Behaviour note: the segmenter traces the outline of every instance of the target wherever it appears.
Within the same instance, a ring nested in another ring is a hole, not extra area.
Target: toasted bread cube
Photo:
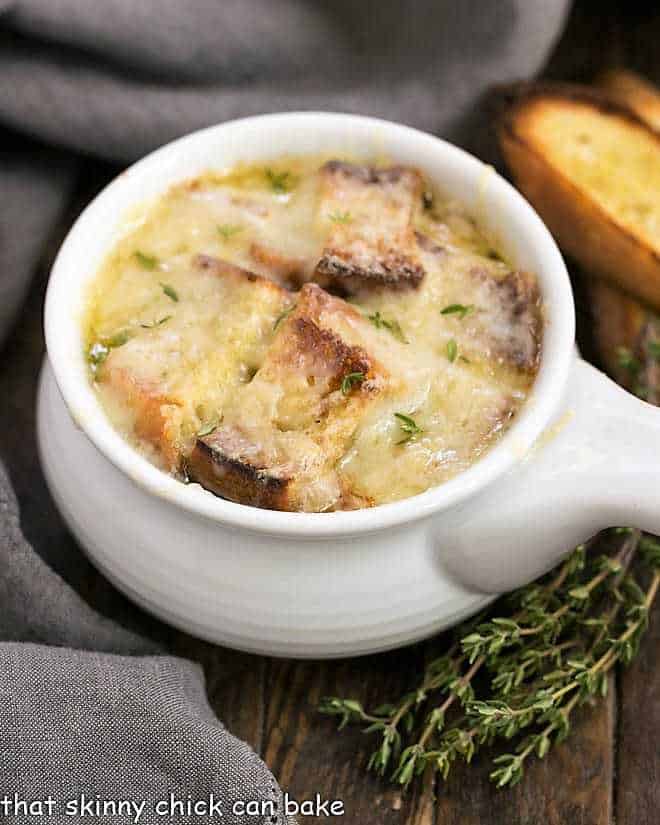
[[[238,287],[244,287],[248,284],[254,284],[260,290],[270,291],[288,301],[288,292],[281,285],[270,279],[262,276],[222,259],[204,254],[197,254],[193,260],[193,265],[196,269],[212,273],[225,281]]]
[[[235,386],[240,386],[252,360],[258,360],[267,338],[272,337],[273,320],[292,303],[291,294],[274,282],[221,260],[198,254],[193,260],[190,275],[193,297],[175,301],[169,314],[160,322],[148,324],[136,323],[123,331],[121,342],[109,347],[96,372],[96,381],[107,402],[126,410],[127,424],[138,440],[152,447],[169,471],[180,470],[182,457],[192,446],[198,407],[216,403],[218,407]],[[199,361],[200,351],[207,355],[194,369],[182,370],[180,365]]]
[[[425,274],[417,255],[412,219],[415,209],[421,201],[424,183],[421,174],[415,169],[398,166],[381,169],[335,161],[327,162],[321,169],[320,221],[331,228],[314,277],[320,284],[351,294],[376,286],[394,289],[416,288]]]
[[[116,394],[130,414],[133,422],[133,430],[137,438],[154,448],[163,461],[167,470],[176,473],[180,467],[180,456],[178,438],[179,414],[180,408],[178,403],[164,393],[157,383],[139,378],[128,369],[122,366],[114,367],[111,353],[107,367],[103,372],[103,380],[107,388]]]
[[[482,279],[484,289],[488,297],[475,319],[475,324],[480,327],[481,334],[491,352],[504,362],[520,369],[532,372],[536,370],[539,356],[541,333],[540,308],[540,296],[535,280],[528,274],[519,270],[513,270],[501,278],[494,278],[486,271],[476,267],[472,272],[473,277]]]
[[[301,290],[294,310],[279,323],[271,346],[259,370],[235,401],[214,433],[199,440],[188,462],[189,476],[218,494],[239,502],[273,509],[314,511],[332,509],[344,494],[334,465],[344,452],[365,408],[383,389],[387,373],[365,349],[342,338],[332,326],[342,316],[357,325],[368,323],[349,305],[313,284],[308,284]]]
[[[423,253],[436,260],[436,267],[428,267],[439,273],[441,280],[445,275],[442,261],[447,261],[447,268],[459,281],[470,280],[469,293],[475,303],[458,323],[465,343],[481,353],[498,359],[503,363],[520,370],[533,372],[538,364],[542,331],[540,310],[541,298],[535,279],[525,272],[511,269],[500,260],[489,260],[465,250],[453,258],[451,252],[425,235],[418,233],[418,242]],[[446,315],[445,322],[456,316]]]
[[[257,445],[236,427],[224,426],[213,433],[197,439],[194,449],[187,461],[188,475],[207,489],[230,500],[268,509],[281,510],[292,509],[291,475],[293,468],[278,463],[278,453],[273,443]]]

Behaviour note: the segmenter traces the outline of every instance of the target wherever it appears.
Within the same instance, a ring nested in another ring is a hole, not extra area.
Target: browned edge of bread
[[[597,86],[611,99],[631,110],[651,127],[660,132],[660,89],[649,80],[633,71],[623,68],[612,68],[599,75],[596,80]]]

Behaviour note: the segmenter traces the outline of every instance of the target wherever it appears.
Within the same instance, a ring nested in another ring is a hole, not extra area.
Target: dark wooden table
[[[205,666],[211,703],[228,728],[260,752],[284,788],[300,800],[316,794],[345,801],[345,822],[360,825],[611,825],[655,825],[660,822],[660,662],[660,609],[656,610],[640,656],[630,669],[613,677],[609,696],[596,708],[579,713],[572,737],[541,762],[533,762],[523,782],[512,790],[496,792],[487,780],[488,762],[479,758],[469,769],[457,768],[447,783],[431,783],[405,798],[364,773],[369,747],[357,730],[335,735],[333,721],[319,716],[314,708],[322,694],[353,695],[374,704],[405,690],[431,650],[443,646],[440,639],[400,651],[356,660],[322,663],[272,660],[213,647],[158,624],[125,601],[86,561],[64,527],[48,495],[38,464],[33,435],[36,380],[43,353],[41,311],[47,266],[72,217],[112,170],[87,164],[76,198],[42,265],[26,311],[3,354],[3,365],[12,365],[0,371],[0,453],[6,460],[21,502],[23,527],[27,537],[40,535],[39,549],[51,564],[99,610],[121,618],[124,622],[167,641],[174,652],[197,659]],[[660,3],[656,0],[641,2],[578,2],[547,70],[549,79],[590,80],[598,70],[619,62],[637,69],[660,81]],[[588,320],[582,318],[582,339],[588,348]],[[16,421],[27,435],[16,438]]]

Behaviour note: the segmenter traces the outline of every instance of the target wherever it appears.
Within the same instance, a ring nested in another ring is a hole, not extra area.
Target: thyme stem
[[[625,535],[611,556],[598,556],[581,545],[551,574],[511,595],[487,616],[461,626],[456,641],[447,652],[427,665],[419,686],[395,702],[367,713],[358,701],[333,697],[323,700],[321,711],[341,717],[341,727],[349,722],[367,723],[366,733],[379,735],[380,743],[369,761],[369,768],[381,775],[389,774],[394,782],[406,788],[415,778],[432,771],[446,778],[457,758],[469,763],[476,751],[500,739],[518,742],[513,752],[496,757],[491,778],[499,788],[521,780],[526,762],[533,754],[542,759],[553,745],[569,735],[572,710],[592,698],[607,693],[609,672],[618,664],[628,664],[636,653],[648,622],[648,614],[660,588],[660,542],[642,535],[636,530],[617,530],[614,535]],[[631,570],[633,565],[652,571],[641,588]],[[419,709],[432,700],[434,705],[422,715]],[[492,677],[484,682],[480,674],[484,671]]]

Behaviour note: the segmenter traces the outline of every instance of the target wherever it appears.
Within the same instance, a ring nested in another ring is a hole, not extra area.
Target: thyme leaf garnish
[[[92,343],[87,352],[87,360],[90,365],[92,372],[96,372],[106,359],[112,349],[118,348],[124,345],[129,339],[129,330],[122,329],[110,336],[102,337]]]
[[[276,330],[281,323],[288,317],[295,308],[295,304],[286,309],[278,316],[273,324],[273,330]]]
[[[642,365],[638,358],[634,355],[632,351],[626,347],[621,346],[617,348],[616,355],[619,366],[635,375],[640,371]]]
[[[272,190],[277,194],[284,194],[290,191],[293,185],[293,175],[288,171],[275,172],[272,168],[266,168],[264,171],[267,180]]]
[[[172,318],[171,314],[150,322],[141,323],[140,326],[141,328],[148,329],[154,328],[162,325]]]
[[[218,419],[213,419],[215,420],[210,421],[203,425],[196,433],[197,437],[204,437],[209,435],[214,432],[217,428],[219,423]]]
[[[458,354],[458,347],[457,343],[455,339],[451,339],[447,342],[446,349],[446,354],[449,361],[453,363],[455,361]]]
[[[462,320],[470,313],[474,310],[474,305],[465,305],[458,303],[445,306],[441,311],[441,315],[447,315],[456,314]]]
[[[137,249],[134,253],[135,258],[142,268],[149,270],[154,270],[161,264],[157,257],[147,254]]]
[[[376,312],[367,316],[368,320],[378,329],[385,329],[391,333],[394,337],[402,343],[407,344],[409,343],[398,321],[394,319],[386,319],[382,317],[380,311],[376,311]]]
[[[654,340],[648,342],[647,347],[649,355],[656,361],[660,361],[660,341]]]
[[[341,385],[341,391],[343,395],[349,395],[354,385],[359,385],[363,383],[366,377],[365,372],[352,372],[344,375]]]
[[[179,296],[175,289],[171,285],[167,284],[161,282],[160,285],[162,289],[164,294],[174,302],[179,302]]]
[[[417,425],[413,418],[403,413],[395,412],[394,416],[398,421],[400,429],[406,435],[396,444],[400,445],[404,444],[419,434],[423,433],[423,429]]]
[[[352,222],[353,218],[349,211],[340,212],[336,211],[328,215],[329,220],[335,223],[340,224],[347,224]]]
[[[226,242],[233,237],[233,236],[242,231],[242,227],[239,225],[227,224],[223,224],[216,227],[219,234]]]

